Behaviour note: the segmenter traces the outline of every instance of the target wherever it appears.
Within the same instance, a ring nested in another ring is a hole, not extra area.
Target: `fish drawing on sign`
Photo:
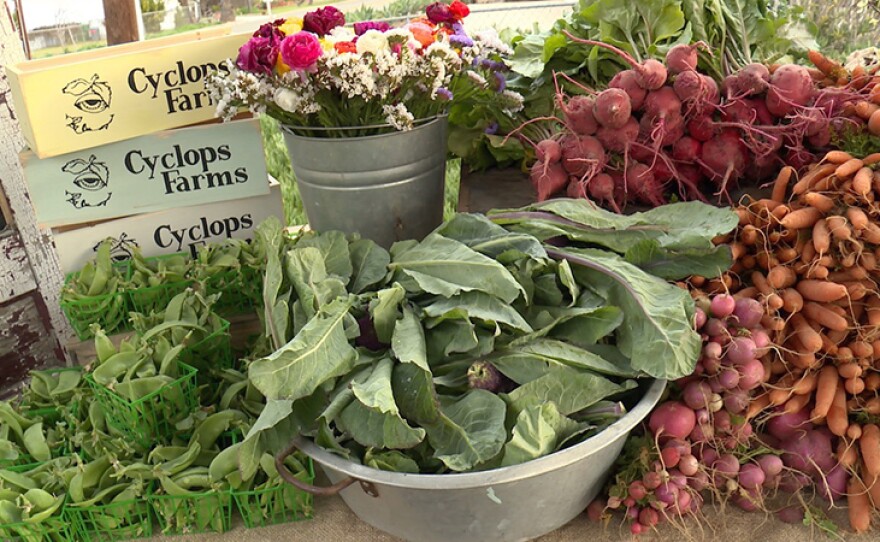
[[[80,77],[68,83],[62,90],[63,94],[72,96],[74,100],[72,106],[79,111],[72,114],[65,114],[67,124],[76,134],[107,129],[115,115],[107,110],[111,105],[112,92],[110,86],[104,81],[99,81],[99,74],[94,74],[89,81]]]
[[[117,237],[109,237],[113,242],[110,250],[112,259],[117,262],[125,261],[131,259],[134,247],[135,248],[140,246],[135,239],[128,236],[127,232],[123,232]],[[92,249],[96,253],[98,249],[103,241],[102,241],[95,244]]]
[[[113,192],[107,191],[111,172],[105,163],[97,160],[96,156],[92,153],[87,161],[78,157],[69,161],[62,166],[62,172],[74,175],[73,184],[80,191],[65,190],[66,200],[78,209],[89,207],[105,206],[111,197]]]

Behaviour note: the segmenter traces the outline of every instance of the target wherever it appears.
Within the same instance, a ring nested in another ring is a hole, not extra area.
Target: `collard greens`
[[[698,357],[700,338],[692,329],[693,304],[686,293],[636,265],[672,259],[668,251],[687,247],[689,257],[724,265],[706,238],[730,228],[722,215],[694,224],[692,212],[712,210],[705,206],[666,216],[632,218],[623,226],[607,215],[592,217],[586,208],[561,204],[533,211],[587,224],[604,234],[613,249],[544,247],[543,240],[565,233],[586,241],[596,234],[553,221],[535,221],[535,228],[511,216],[496,223],[480,215],[460,214],[420,242],[404,241],[386,251],[366,239],[348,239],[339,232],[308,233],[292,238],[280,235],[280,223],[265,223],[257,232],[269,249],[264,289],[266,335],[276,351],[249,364],[249,382],[268,398],[268,404],[240,448],[256,458],[298,432],[311,437],[323,448],[375,468],[404,472],[436,473],[474,471],[521,463],[583,440],[613,422],[624,410],[611,406],[629,398],[638,377],[676,378],[691,373]],[[645,242],[656,242],[660,255],[639,252],[634,264],[621,254],[641,250]],[[478,381],[474,367],[491,368],[486,381]],[[241,464],[243,474],[256,466]]]

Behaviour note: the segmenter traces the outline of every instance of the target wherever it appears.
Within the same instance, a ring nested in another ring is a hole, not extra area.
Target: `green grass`
[[[298,191],[285,144],[277,121],[267,115],[262,115],[260,119],[262,129],[264,148],[268,172],[280,182],[285,217],[289,225],[297,225],[306,224],[307,220]],[[459,195],[461,164],[459,159],[447,160],[445,191],[444,216],[447,220],[455,213]]]
[[[80,52],[93,49],[105,47],[107,45],[105,40],[99,41],[85,41],[77,44],[61,46],[32,50],[31,58],[33,59],[46,58],[59,55]]]
[[[176,28],[164,30],[156,32],[147,32],[147,39],[151,39],[169,36],[201,29],[207,27],[219,25],[219,22],[209,21],[204,22],[200,22],[187,24]]]

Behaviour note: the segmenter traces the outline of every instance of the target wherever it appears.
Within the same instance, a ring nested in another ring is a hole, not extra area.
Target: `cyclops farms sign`
[[[173,44],[145,42],[109,48],[98,53],[90,52],[65,56],[63,64],[55,59],[35,60],[7,67],[15,108],[19,114],[23,133],[31,149],[42,159],[107,144],[158,131],[214,119],[215,105],[205,90],[205,80],[212,72],[228,73],[224,60],[236,57],[238,49],[247,38],[238,34]]]
[[[21,160],[38,221],[45,226],[69,225],[179,207],[250,197],[268,193],[267,176],[259,124],[258,120],[244,120],[225,124],[213,124],[164,132],[45,159],[39,159],[31,152],[22,153]]]

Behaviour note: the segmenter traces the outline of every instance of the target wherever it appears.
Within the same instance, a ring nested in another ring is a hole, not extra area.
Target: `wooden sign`
[[[94,252],[101,241],[109,237],[114,238],[113,257],[119,260],[130,259],[132,246],[138,246],[146,257],[179,252],[189,252],[194,257],[198,248],[207,243],[221,241],[226,238],[252,239],[257,225],[270,216],[276,216],[285,224],[280,188],[276,183],[267,195],[140,215],[105,222],[92,226],[60,232],[52,232],[62,269],[66,273],[81,269],[84,264],[94,257]]]
[[[209,97],[204,86],[206,77],[214,71],[225,72],[224,60],[237,57],[238,48],[247,41],[248,35],[232,35],[202,39],[202,34],[193,33],[195,41],[159,40],[117,46],[96,52],[65,55],[62,62],[57,59],[34,60],[6,67],[15,107],[24,136],[30,147],[41,159],[107,144],[158,131],[197,123],[213,119],[216,106]]]
[[[76,224],[180,207],[244,198],[268,193],[267,176],[259,120],[251,119],[168,131],[45,159],[39,159],[31,152],[22,153],[20,157],[38,222],[47,226]]]

